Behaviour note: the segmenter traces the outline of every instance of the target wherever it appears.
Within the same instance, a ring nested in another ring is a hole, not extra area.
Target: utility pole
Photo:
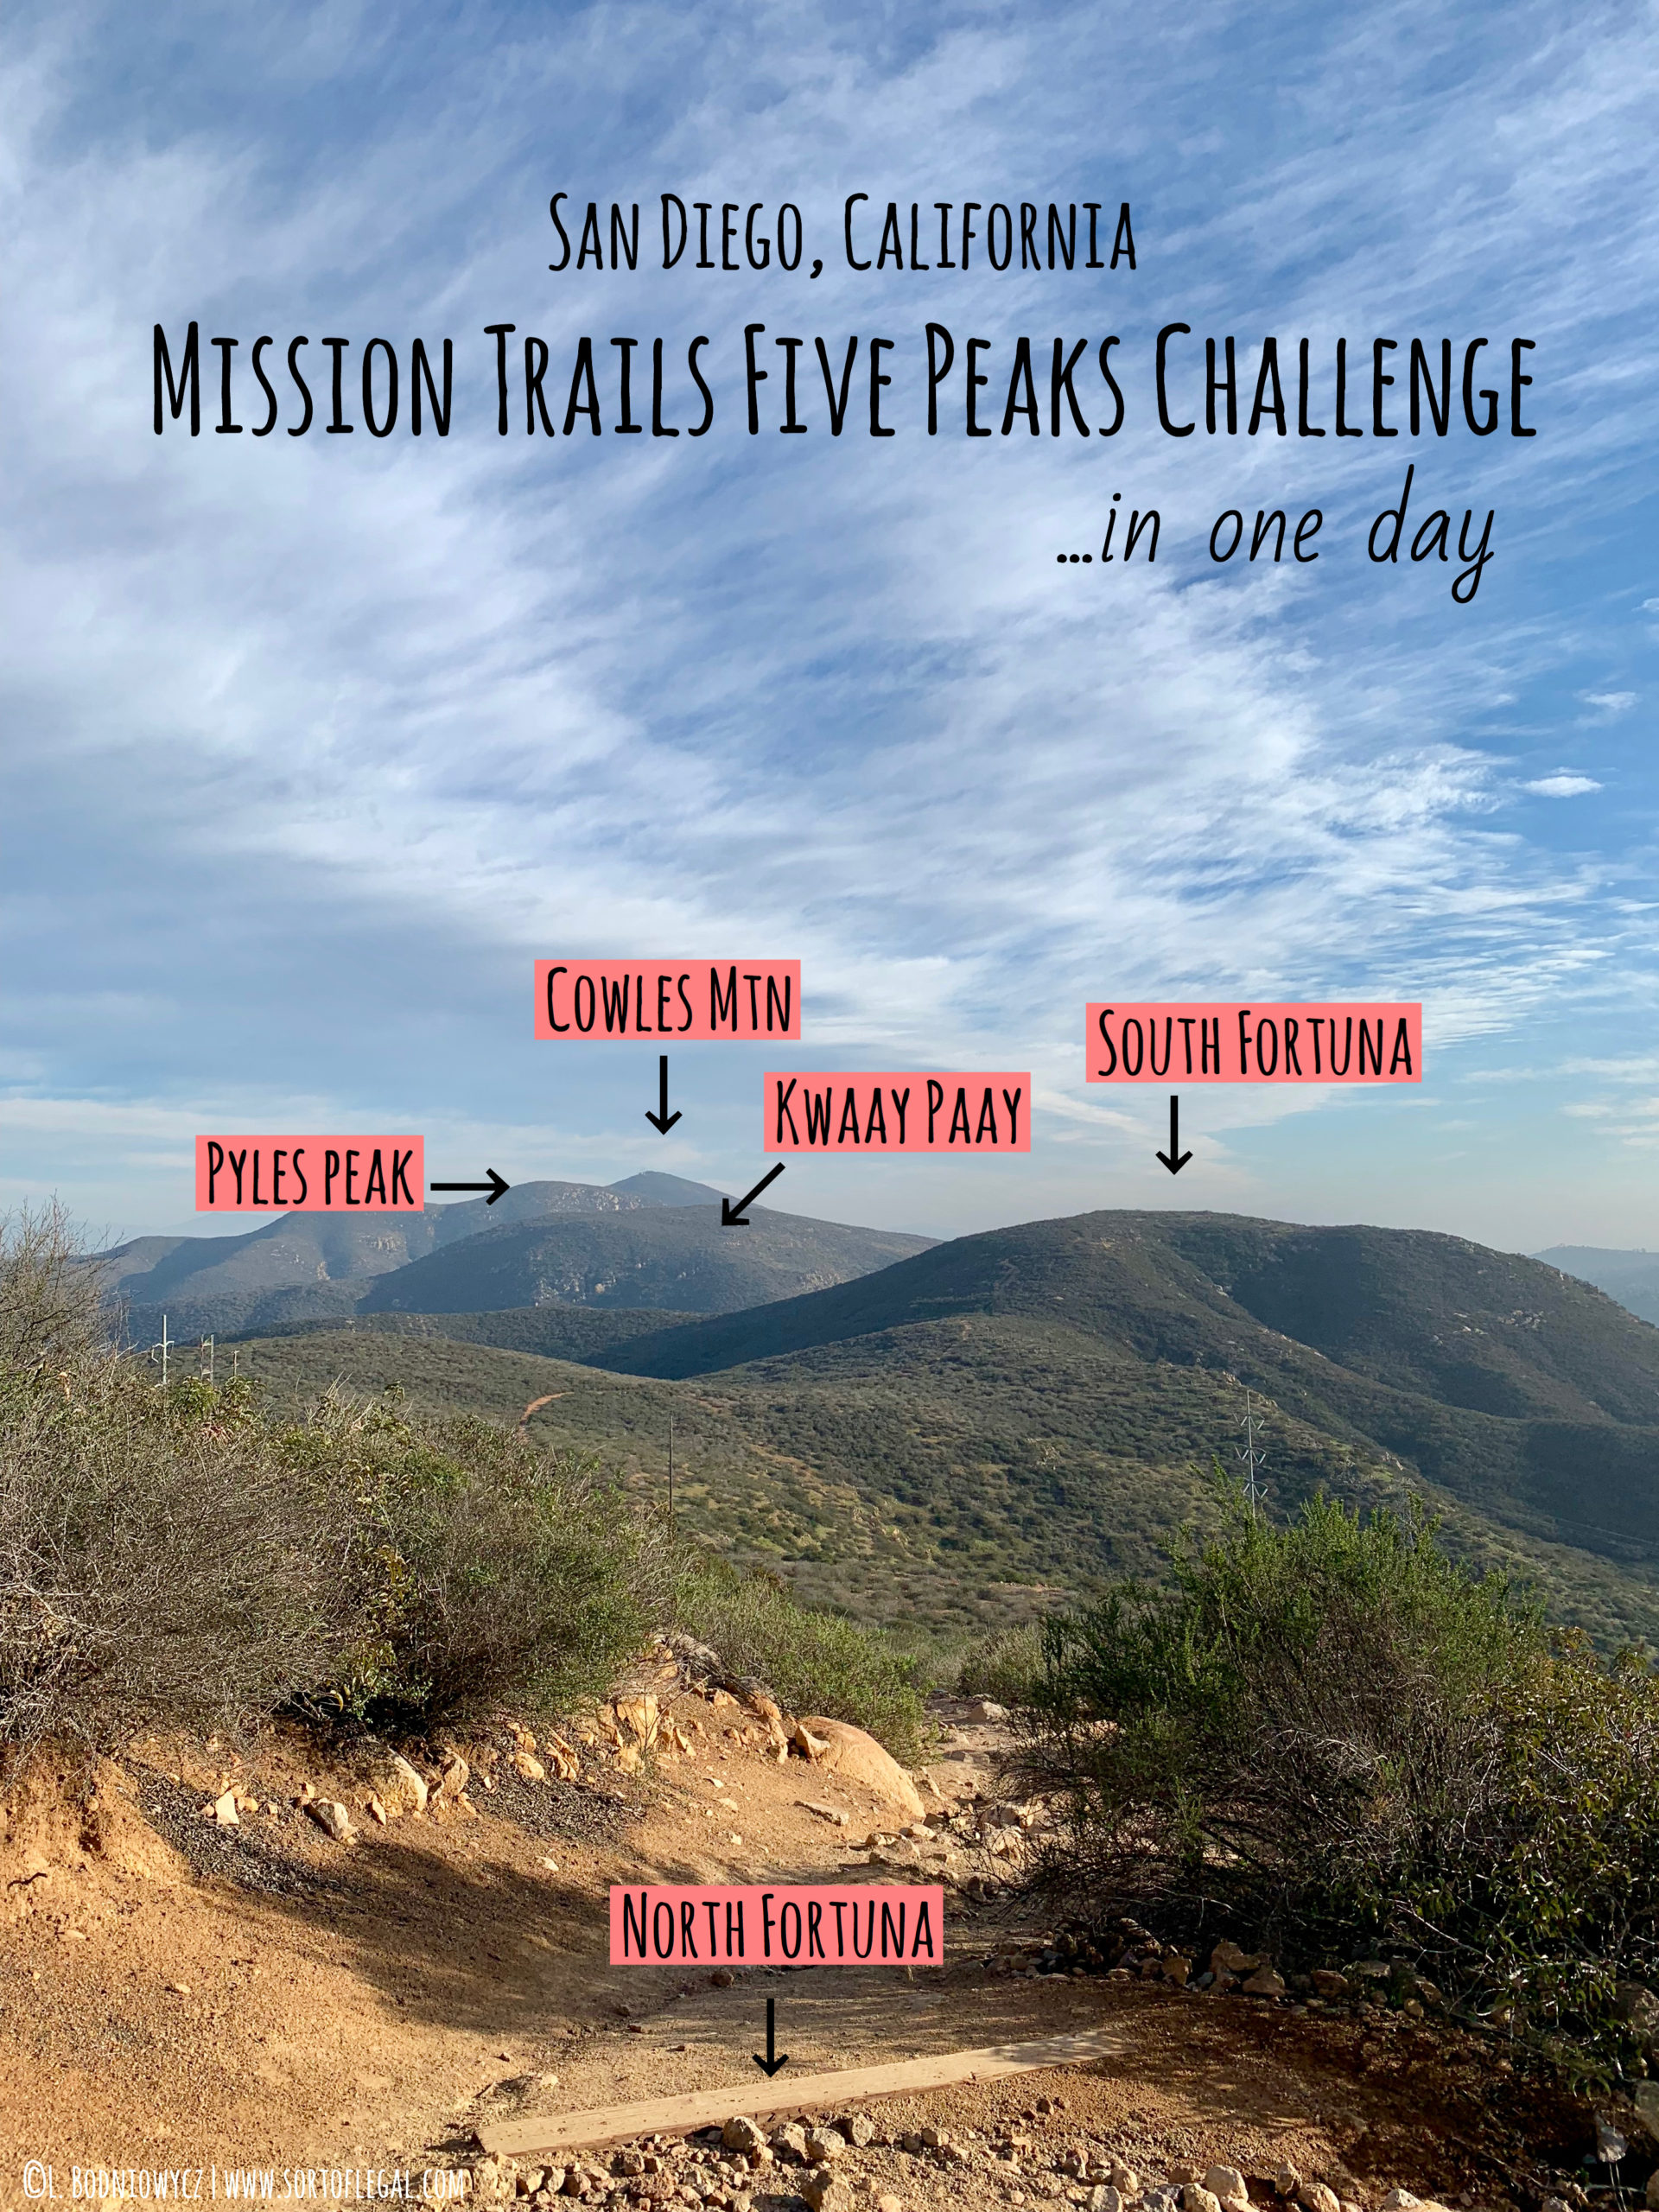
[[[669,1533],[671,1546],[674,1535],[674,1421],[671,1412],[669,1425],[668,1471]]]
[[[1265,1464],[1266,1455],[1256,1445],[1257,1416],[1255,1411],[1252,1391],[1246,1388],[1246,1413],[1240,1425],[1245,1431],[1247,1441],[1244,1449],[1236,1449],[1236,1456],[1244,1465],[1244,1494],[1252,1520],[1259,1519],[1262,1507],[1267,1494],[1267,1485],[1260,1479],[1260,1470]]]

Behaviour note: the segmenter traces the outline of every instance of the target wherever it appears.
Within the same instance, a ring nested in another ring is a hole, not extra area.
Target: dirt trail
[[[87,1786],[65,1769],[7,1802],[0,1847],[0,2206],[22,2203],[24,2161],[49,2161],[60,2199],[72,2167],[435,2167],[462,2158],[480,2123],[751,2080],[768,1996],[777,1999],[779,2046],[804,2073],[1109,2025],[1122,2035],[1121,2062],[893,2101],[880,2108],[884,2129],[1028,2130],[1107,2145],[1134,2164],[1224,2161],[1251,2171],[1284,2160],[1364,2205],[1394,2185],[1465,2202],[1538,2201],[1522,2172],[1580,2156],[1586,2112],[1510,2073],[1497,2054],[1440,2031],[1319,2018],[1297,2008],[1128,1981],[994,1972],[987,1959],[1041,1925],[1017,1906],[948,1891],[948,1963],[942,1970],[741,1970],[728,1987],[702,1973],[608,1965],[604,1901],[612,1880],[902,1879],[853,1847],[896,1818],[870,1790],[792,1758],[779,1764],[744,1713],[688,1693],[664,1707],[689,1748],[632,1776],[594,1745],[581,1783],[523,1780],[511,1770],[511,1742],[471,1746],[470,1805],[374,1825],[351,1771],[326,1771],[298,1732],[272,1733],[241,1758],[154,1745]],[[876,2148],[864,2178],[918,2206],[1086,2197],[1032,2152],[1013,2169],[945,2171]],[[949,1707],[926,1796],[933,1809],[995,1793],[1006,1741]],[[891,1850],[929,1880],[995,1866],[934,1836]],[[307,1783],[351,1807],[359,1840],[337,1844],[295,1806]],[[230,1785],[259,1804],[224,1832],[200,1808]],[[1038,2099],[1065,2100],[1060,2111],[1032,2118]],[[844,1811],[837,1827],[802,1801]]]

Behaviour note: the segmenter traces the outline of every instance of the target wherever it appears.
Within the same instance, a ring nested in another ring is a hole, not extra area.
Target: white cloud
[[[1599,781],[1581,773],[1563,770],[1522,784],[1522,788],[1535,794],[1552,798],[1570,798],[1599,791],[1604,787]]]
[[[1637,695],[1632,691],[1586,692],[1579,695],[1584,702],[1608,716],[1622,715],[1636,703]]]
[[[16,324],[0,567],[15,641],[4,698],[21,792],[11,844],[54,963],[28,995],[20,1063],[42,1090],[131,1100],[130,1147],[175,1145],[192,1098],[312,1096],[309,1119],[493,1128],[603,1178],[647,1144],[632,1064],[526,1044],[529,956],[562,950],[798,952],[819,1044],[887,1062],[1030,1066],[1039,1096],[1077,1096],[1089,993],[1423,995],[1444,1043],[1499,1032],[1606,960],[1606,866],[1554,851],[1497,814],[1502,772],[1484,748],[1492,702],[1552,664],[1557,627],[1509,611],[1496,564],[1473,610],[1455,609],[1439,576],[1369,572],[1357,548],[1395,471],[1368,442],[1164,441],[1138,411],[1112,446],[925,438],[911,408],[899,439],[748,437],[741,423],[741,327],[893,334],[912,398],[921,321],[1009,331],[1117,327],[1141,368],[1166,310],[1205,328],[1337,331],[1526,327],[1563,364],[1616,292],[1630,332],[1652,293],[1649,57],[1608,16],[1565,29],[1541,6],[1436,79],[1456,27],[1411,0],[1365,23],[1300,16],[1302,139],[1265,167],[1254,156],[1252,73],[1280,80],[1228,7],[1128,20],[1061,6],[1015,31],[973,10],[933,34],[751,4],[705,41],[656,8],[517,21],[511,69],[484,33],[319,142],[275,99],[166,130],[167,108],[76,130],[95,38],[30,64],[29,115],[0,181]],[[148,423],[149,322],[199,311],[215,331],[456,332],[464,370],[504,315],[568,348],[574,331],[713,332],[722,415],[707,442],[495,440],[490,394],[466,385],[451,441],[154,439]],[[1106,166],[1149,212],[1141,271],[1107,283],[837,275],[838,194],[1093,190],[1100,86],[1137,87]],[[656,276],[559,291],[545,273],[546,99],[567,117],[631,116],[626,138],[572,122],[557,176],[599,195],[725,197],[797,198],[830,255],[820,283]],[[1446,499],[1497,500],[1510,574],[1567,475],[1585,497],[1629,451],[1630,340],[1596,324],[1605,385],[1581,408],[1562,369],[1548,437],[1433,449]],[[1329,510],[1320,564],[1242,577],[1203,562],[1208,517],[1290,498]],[[1056,575],[1054,549],[1093,542],[1117,489],[1166,517],[1158,569]],[[753,1145],[753,1066],[701,1059],[700,1173]],[[264,35],[327,79],[367,60],[339,16],[277,13]],[[1329,116],[1379,71],[1389,87],[1331,154]],[[1552,798],[1600,788],[1565,768],[1523,787]],[[1249,196],[1211,194],[1230,146]],[[1236,112],[1214,89],[1225,53],[1239,67]],[[114,1143],[65,1109],[60,1136]],[[1099,1115],[1103,1153],[1130,1135]]]

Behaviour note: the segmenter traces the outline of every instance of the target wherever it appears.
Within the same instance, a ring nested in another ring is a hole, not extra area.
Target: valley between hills
[[[807,1599],[896,1625],[982,1633],[1090,1594],[1118,1576],[1158,1576],[1183,1525],[1213,1526],[1222,1510],[1213,1466],[1233,1473],[1247,1389],[1261,1414],[1269,1512],[1281,1516],[1319,1489],[1366,1506],[1421,1498],[1466,1558],[1521,1576],[1603,1644],[1659,1635],[1659,1331],[1561,1268],[1428,1232],[1301,1226],[1223,1215],[1100,1211],[936,1243],[754,1209],[751,1230],[721,1230],[715,1192],[666,1176],[603,1190],[575,1184],[518,1185],[505,1223],[477,1205],[440,1209],[396,1225],[290,1217],[241,1239],[150,1240],[102,1259],[137,1343],[173,1303],[172,1332],[216,1331],[216,1358],[251,1375],[274,1406],[299,1409],[331,1385],[515,1425],[549,1446],[583,1454],[667,1510],[671,1421],[676,1517],[731,1558],[776,1572]]]

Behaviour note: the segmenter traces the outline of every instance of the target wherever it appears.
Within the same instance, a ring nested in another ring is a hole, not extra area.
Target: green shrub
[[[790,1705],[866,1725],[902,1755],[914,1755],[922,1710],[917,1665],[889,1640],[835,1616],[806,1612],[771,1580],[741,1575],[702,1549],[672,1544],[660,1519],[638,1510],[590,1459],[540,1449],[483,1421],[415,1418],[395,1396],[364,1405],[330,1392],[297,1424],[267,1421],[250,1385],[184,1380],[163,1389],[149,1370],[118,1358],[105,1340],[96,1267],[78,1262],[64,1217],[53,1210],[0,1223],[0,1756],[51,1735],[111,1745],[141,1722],[236,1729],[283,1708],[408,1730],[461,1723],[505,1702],[554,1715],[607,1690],[655,1629],[677,1621],[718,1646],[730,1668],[765,1676]]]
[[[231,1726],[317,1686],[342,1649],[342,1548],[324,1535],[340,1519],[330,1500],[298,1484],[243,1392],[209,1393],[193,1385],[168,1394],[111,1357],[86,1357],[47,1367],[0,1369],[0,1751],[11,1751],[54,1733],[105,1745],[143,1719],[162,1716],[210,1726]]]
[[[683,1560],[672,1599],[675,1624],[712,1647],[732,1674],[753,1675],[765,1681],[782,1705],[796,1712],[842,1719],[869,1730],[901,1761],[913,1760],[920,1751],[924,1718],[924,1672],[918,1661],[893,1638],[836,1614],[804,1610],[776,1580],[763,1573],[739,1572],[710,1551],[698,1550]]]
[[[552,1714],[586,1696],[602,1694],[658,1621],[670,1580],[665,1548],[652,1526],[589,1461],[536,1447],[479,1419],[413,1421],[393,1402],[362,1406],[330,1393],[305,1423],[283,1433],[283,1456],[312,1489],[322,1484],[352,1501],[352,1554],[345,1650],[323,1699],[384,1725],[412,1727],[465,1720],[505,1701]]]
[[[1044,1627],[1040,1620],[1029,1620],[998,1630],[975,1642],[963,1657],[957,1672],[956,1687],[962,1696],[988,1698],[1013,1707],[1025,1707],[1033,1704],[1044,1671],[1045,1647]]]
[[[1357,1516],[1317,1498],[1292,1527],[1276,1529],[1235,1508],[1220,1538],[1179,1553],[1170,1588],[1122,1587],[1080,1617],[1047,1624],[1039,1704],[1048,1765],[1072,1790],[1072,1819],[1056,1874],[1088,1888],[1101,1916],[1127,1910],[1204,1948],[1224,1936],[1274,1951],[1283,1968],[1385,1955],[1409,1963],[1451,2000],[1548,2039],[1594,2048],[1609,2062],[1636,2056],[1637,2036],[1614,2016],[1617,1983],[1659,1978],[1659,1685],[1637,1657],[1605,1663],[1580,1636],[1550,1637],[1537,1608],[1497,1578],[1478,1580],[1440,1552],[1427,1520]]]

